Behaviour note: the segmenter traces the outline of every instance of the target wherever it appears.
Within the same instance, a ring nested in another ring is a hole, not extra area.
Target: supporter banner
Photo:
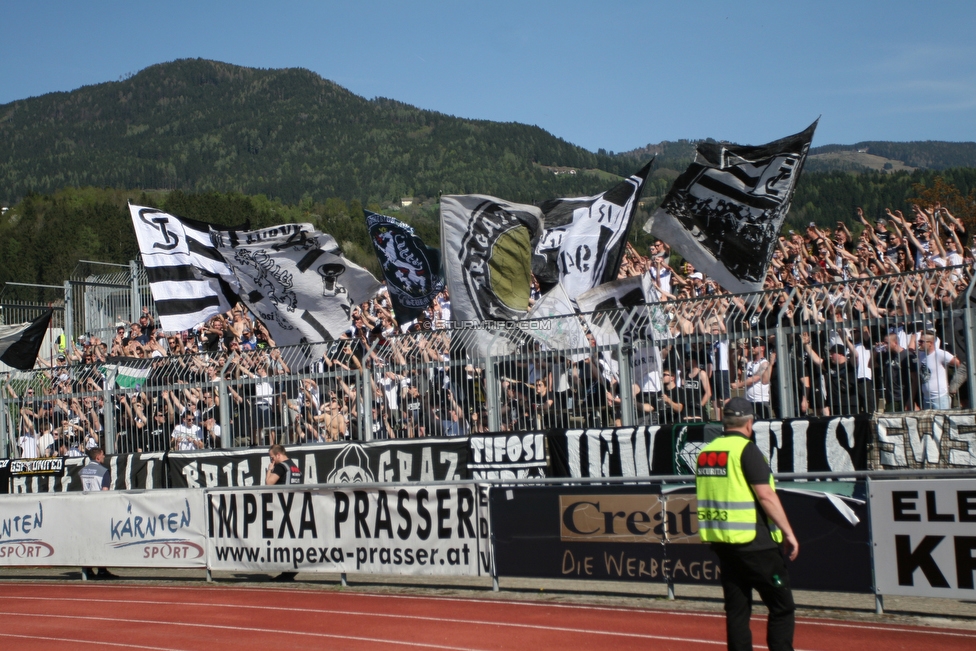
[[[445,487],[417,486],[398,488],[365,487],[360,489],[207,491],[209,567],[215,570],[237,570],[366,573],[414,575],[476,576],[490,571],[487,534],[479,536],[484,518],[476,484]]]
[[[577,296],[593,288],[616,279],[623,257],[634,213],[653,160],[636,173],[605,192],[592,197],[552,199],[539,205],[543,213],[545,230],[535,249],[531,268],[544,291],[561,282],[570,296]]]
[[[239,286],[226,262],[211,242],[211,225],[174,216],[153,208],[129,205],[132,221],[162,329],[173,332],[194,328],[211,316],[229,310],[238,300]]]
[[[877,418],[877,460],[878,466],[889,469],[975,468],[976,464],[976,416],[972,413],[951,413],[928,411],[909,415]]]
[[[85,463],[89,457],[53,457],[49,459],[10,459],[10,493],[58,493],[69,490],[71,483],[77,483],[75,490],[81,491],[81,480],[77,478],[78,472]],[[14,467],[22,463],[33,461],[45,461],[50,463],[48,472],[23,472],[32,466],[19,466],[20,472],[14,472]]]
[[[454,481],[468,478],[468,442],[463,439],[415,439],[364,443],[340,443],[311,446],[286,446],[287,454],[302,469],[303,484],[345,483]],[[233,487],[263,485],[270,462],[267,449],[174,452],[168,453],[169,483],[175,487]]]
[[[877,591],[882,594],[889,594],[971,600],[976,599],[974,580],[976,576],[976,479],[953,480],[887,480],[870,482],[870,506]]]
[[[500,576],[658,582],[670,581],[688,584],[715,584],[719,583],[718,559],[707,545],[700,544],[697,522],[697,501],[692,488],[662,494],[657,486],[535,486],[492,489],[489,500],[497,571]],[[801,555],[788,565],[793,588],[856,592],[871,592],[871,571],[865,501],[810,491],[777,491],[801,545]]]
[[[656,475],[692,474],[698,454],[705,444],[721,433],[721,426],[715,423],[684,423],[667,425],[581,430],[553,430],[548,434],[553,477],[640,477]],[[767,457],[774,472],[823,472],[867,469],[867,447],[871,432],[870,417],[795,419],[779,421],[757,421],[754,425],[754,440]]]
[[[467,466],[471,479],[481,479],[539,478],[549,476],[549,470],[545,441],[545,433],[539,432],[530,433],[497,433],[477,435],[471,435],[468,440],[470,448]]]
[[[466,322],[473,332],[468,344],[471,353],[484,357],[511,352],[511,342],[490,329],[497,323],[518,320],[525,316],[529,306],[532,253],[543,227],[542,212],[535,206],[512,203],[484,195],[446,195],[441,197],[441,230],[444,273],[451,298],[452,315],[455,321]],[[499,349],[488,351],[493,341]]]
[[[760,291],[810,145],[817,122],[802,132],[761,146],[746,146],[708,142],[698,143],[696,161],[675,181],[661,205],[643,228],[668,243],[700,271],[713,278],[731,293]]]
[[[96,493],[49,495],[37,498],[25,495],[0,497],[0,565],[66,565],[108,567],[205,567],[205,515],[202,491],[183,491],[131,493],[101,492]]]
[[[242,300],[262,322],[278,347],[335,340],[350,327],[352,307],[373,297],[381,286],[369,272],[342,256],[338,243],[332,236],[316,231],[310,223],[286,224],[250,231],[211,232],[217,248],[240,283]],[[305,363],[320,357],[325,351],[325,344],[305,348]]]
[[[110,473],[113,490],[149,489],[165,487],[165,453],[143,453],[139,454],[106,456],[105,461]],[[12,478],[12,493],[33,493],[82,491],[83,487],[79,474],[81,469],[88,461],[87,457],[57,457],[43,461],[56,461],[61,463],[61,470],[45,475],[41,474],[17,475]]]
[[[10,492],[10,459],[0,459],[0,494],[5,494]]]
[[[64,459],[61,457],[51,457],[47,458],[15,459],[10,461],[10,474],[15,477],[28,476],[61,476],[64,472]]]
[[[394,218],[364,210],[368,231],[383,272],[396,318],[402,325],[418,318],[444,288],[445,283],[440,274],[440,252],[436,249],[426,246],[410,226]]]

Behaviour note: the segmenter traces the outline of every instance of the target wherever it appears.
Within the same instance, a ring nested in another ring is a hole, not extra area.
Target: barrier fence
[[[643,426],[715,420],[722,400],[740,394],[753,401],[761,418],[774,420],[937,410],[946,413],[972,406],[976,384],[967,380],[973,366],[973,276],[966,266],[737,295],[706,293],[696,298],[627,307],[614,306],[588,314],[549,317],[493,332],[489,357],[479,344],[485,333],[433,322],[425,330],[387,337],[360,330],[352,337],[330,342],[321,357],[308,361],[308,346],[247,349],[203,333],[168,333],[162,342],[149,344],[141,357],[102,358],[90,350],[79,364],[57,359],[47,369],[6,374],[0,394],[0,436],[6,456],[71,455],[98,443],[110,452],[237,448],[281,442],[290,444],[470,435],[487,432]],[[88,302],[95,284],[107,293],[93,312],[101,317],[120,305],[138,313],[137,305],[148,303],[138,268],[125,271],[131,282],[78,281]],[[186,336],[198,339],[200,353],[184,354]]]
[[[0,496],[0,566],[190,567],[224,571],[394,574],[420,576],[492,576],[496,590],[498,577],[559,578],[668,584],[671,595],[676,584],[718,585],[718,559],[698,537],[696,498],[686,475],[650,479],[494,480],[391,483],[323,484],[288,487],[220,487],[167,490]],[[911,477],[862,472],[780,476],[778,492],[801,545],[801,554],[789,569],[794,589],[875,593],[880,613],[884,594],[971,600],[976,594],[976,537],[971,535],[976,515],[976,479],[915,471]]]

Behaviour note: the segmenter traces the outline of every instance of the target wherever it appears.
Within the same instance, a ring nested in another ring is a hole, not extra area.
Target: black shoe
[[[271,581],[276,582],[291,582],[295,581],[295,577],[297,576],[297,572],[283,572],[276,576],[271,578]]]
[[[118,579],[119,577],[105,568],[101,568],[99,572],[92,577],[97,580],[107,580]]]

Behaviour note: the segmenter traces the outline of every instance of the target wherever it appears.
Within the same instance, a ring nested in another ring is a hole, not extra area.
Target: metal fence
[[[740,394],[753,402],[762,417],[782,418],[968,407],[976,403],[967,370],[973,368],[973,268],[958,267],[737,295],[709,293],[690,299],[548,319],[491,333],[486,355],[485,332],[437,327],[392,337],[364,333],[319,346],[310,358],[310,346],[229,350],[200,341],[202,353],[74,364],[56,362],[52,368],[8,375],[2,379],[0,434],[7,456],[17,455],[24,435],[35,439],[38,453],[79,454],[87,444],[120,451],[230,447],[284,443],[464,435],[476,432],[605,427],[715,419],[720,402]],[[150,301],[140,272],[129,269],[130,284],[93,281],[84,286],[83,300],[96,306],[85,312],[85,325],[109,323],[116,308],[128,308],[132,318]],[[180,334],[168,337],[170,351],[181,350]],[[553,338],[554,325],[563,333],[575,329],[577,337]]]

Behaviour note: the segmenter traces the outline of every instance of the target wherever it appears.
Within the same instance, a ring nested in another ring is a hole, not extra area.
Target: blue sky
[[[623,151],[664,140],[708,137],[755,145],[799,131],[822,114],[814,145],[875,140],[976,141],[976,3],[903,1],[655,2],[574,1],[406,2],[363,0],[340,2],[106,1],[0,0],[0,103],[117,79],[156,63],[198,57],[261,68],[305,67],[367,98],[381,96],[462,117],[531,123],[584,148]]]

